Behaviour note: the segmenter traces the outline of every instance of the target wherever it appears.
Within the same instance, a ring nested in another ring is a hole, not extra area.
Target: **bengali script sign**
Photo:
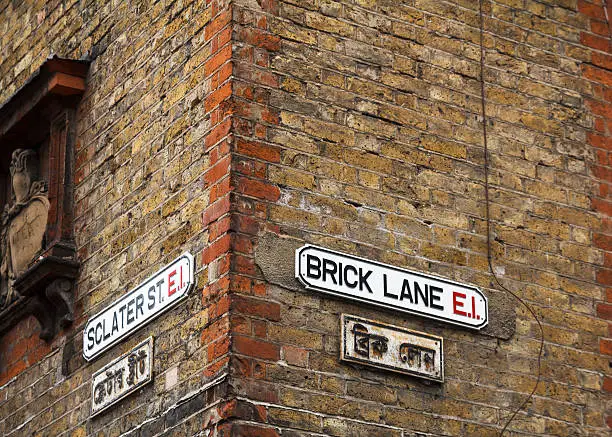
[[[96,415],[135,391],[152,380],[153,348],[153,338],[149,337],[148,339],[138,345],[128,353],[123,355],[95,373],[92,377],[92,404],[91,406],[92,416]]]

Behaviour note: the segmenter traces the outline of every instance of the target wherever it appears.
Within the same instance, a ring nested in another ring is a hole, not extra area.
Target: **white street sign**
[[[474,329],[482,329],[488,323],[488,313],[487,298],[478,288],[433,276],[415,272],[310,245],[306,245],[296,250],[295,265],[295,276],[307,289],[367,303],[398,311],[422,316]]]
[[[148,339],[138,345],[133,349],[107,365],[92,375],[92,404],[91,408],[92,416],[96,415],[146,384],[152,380],[153,348],[153,338],[149,337]]]
[[[194,284],[194,259],[190,253],[185,253],[163,268],[89,320],[83,331],[83,355],[88,362],[111,347],[119,341],[145,325],[164,312],[185,298]]]

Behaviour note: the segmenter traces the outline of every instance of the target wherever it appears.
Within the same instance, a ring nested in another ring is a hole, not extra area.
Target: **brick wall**
[[[8,101],[50,54],[91,60],[87,90],[79,108],[76,166],[76,233],[82,267],[76,292],[76,322],[49,345],[39,340],[36,320],[26,319],[0,340],[0,431],[5,435],[238,435],[242,436],[377,435],[496,436],[536,383],[539,329],[527,310],[511,298],[504,301],[515,313],[509,338],[492,329],[481,334],[322,296],[276,281],[256,260],[266,237],[295,244],[312,243],[405,268],[432,273],[480,287],[489,297],[506,295],[496,286],[487,264],[478,5],[477,1],[405,0],[218,0],[89,2],[0,2],[0,103]],[[534,398],[509,426],[509,435],[608,436],[610,425],[611,292],[610,287],[610,32],[602,2],[567,0],[506,0],[484,3],[485,51],[493,266],[502,283],[525,300],[541,318],[545,336],[542,377]],[[196,256],[198,284],[187,300],[90,364],[82,358],[81,330],[87,319],[186,249]],[[339,315],[345,312],[444,336],[446,380],[442,385],[339,363]],[[103,414],[90,420],[90,375],[152,333],[155,337],[154,383]]]
[[[222,298],[228,288],[229,170],[229,144],[231,77],[231,34],[229,1],[154,2],[149,0],[120,2],[72,1],[0,2],[0,102],[6,102],[50,55],[91,61],[86,93],[79,107],[75,202],[75,228],[81,268],[75,301],[76,322],[49,345],[38,338],[39,324],[32,318],[23,321],[2,339],[0,365],[0,433],[9,436],[36,435],[151,435],[159,433],[190,435],[222,424],[233,413],[225,404],[227,388],[227,306]],[[82,357],[82,328],[87,319],[184,251],[195,254],[197,286],[183,303],[89,364]],[[151,334],[155,335],[154,383],[122,402],[121,406],[90,420],[91,374]]]
[[[516,302],[516,331],[510,339],[473,333],[413,317],[403,316],[276,285],[257,268],[255,254],[263,235],[271,232],[284,239],[312,243],[395,265],[432,273],[476,285],[492,296],[497,290],[487,264],[481,103],[478,1],[286,1],[235,1],[235,96],[236,100],[233,221],[237,235],[232,325],[235,372],[241,380],[237,394],[267,409],[261,427],[272,435],[498,435],[513,411],[528,396],[536,381],[539,329],[528,311]],[[493,265],[503,284],[524,299],[541,319],[545,337],[542,377],[534,398],[509,426],[510,435],[608,435],[610,375],[609,322],[609,201],[610,167],[608,159],[609,36],[601,3],[524,0],[484,2],[485,51]],[[440,385],[344,365],[339,362],[339,315],[345,311],[445,337],[447,382]]]

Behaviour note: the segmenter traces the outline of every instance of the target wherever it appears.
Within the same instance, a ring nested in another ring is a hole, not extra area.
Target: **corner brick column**
[[[608,338],[600,338],[600,352],[610,357],[612,363],[612,199],[612,54],[612,39],[612,26],[609,21],[612,16],[612,8],[608,3],[607,12],[602,2],[589,2],[581,0],[578,4],[579,11],[590,18],[590,32],[581,32],[581,43],[590,49],[590,62],[582,63],[582,75],[593,83],[594,96],[586,101],[594,121],[592,130],[588,133],[587,141],[593,148],[595,160],[591,167],[591,171],[598,184],[598,192],[591,198],[591,207],[602,215],[602,228],[593,235],[593,245],[605,252],[604,263],[597,273],[596,279],[606,290],[605,301],[597,304],[597,313],[599,317],[609,322]],[[605,392],[612,392],[612,375],[604,376],[602,388]],[[612,413],[606,417],[606,424],[612,429]]]

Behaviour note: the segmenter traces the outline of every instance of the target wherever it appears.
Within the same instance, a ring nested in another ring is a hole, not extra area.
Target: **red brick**
[[[604,68],[608,70],[612,70],[612,56],[608,54],[597,52],[592,52],[591,55],[591,63],[599,67]]]
[[[262,120],[270,124],[278,125],[280,122],[280,116],[278,112],[279,111],[268,109],[270,108],[266,108],[266,109],[262,111]]]
[[[245,178],[247,177],[242,177],[237,180],[237,188],[242,194],[274,202],[280,198],[280,189],[275,185],[260,180]]]
[[[248,234],[254,235],[258,233],[260,227],[259,223],[255,218],[248,216],[240,215],[242,216],[234,215],[232,218],[232,227],[234,231],[241,232]]]
[[[584,77],[608,86],[612,85],[612,72],[607,70],[590,65],[583,65],[583,69],[582,67]],[[590,103],[591,101],[587,101]]]
[[[233,338],[233,347],[235,351],[243,355],[246,355],[254,358],[258,358],[264,360],[276,361],[280,359],[280,348],[278,345],[247,337],[237,336]]]
[[[229,7],[228,10],[223,11],[210,22],[205,28],[205,36],[206,40],[210,40],[214,35],[221,31],[224,27],[230,23],[232,15],[232,11]]]
[[[235,424],[232,431],[236,435],[243,437],[279,437],[278,433],[275,429],[266,427],[258,426],[250,424]]]
[[[594,114],[599,115],[603,117],[608,119],[612,117],[612,104],[601,101],[588,100],[587,103],[589,107]],[[606,79],[610,81],[610,85],[612,85],[612,75],[606,78]]]
[[[603,268],[598,271],[596,275],[596,279],[599,284],[605,285],[607,286],[612,285],[612,269],[607,268]]]
[[[225,357],[208,365],[204,370],[203,373],[205,377],[212,377],[216,375],[228,365],[229,361],[229,357]]]
[[[254,247],[252,237],[247,235],[239,234],[234,234],[233,247],[234,251],[239,253],[246,254],[252,254]]]
[[[280,305],[277,303],[249,297],[245,296],[233,295],[231,308],[241,314],[242,314],[264,318],[273,321],[280,321]]]
[[[594,198],[591,203],[595,210],[601,213],[605,214],[609,216],[612,216],[612,202],[600,199]],[[607,169],[611,176],[612,174],[612,169]]]
[[[219,358],[229,353],[230,349],[230,341],[228,335],[222,338],[215,341],[207,346],[207,356],[208,362],[211,362],[218,358]]]
[[[607,376],[604,377],[603,386],[603,390],[607,392],[612,392],[612,378]]]
[[[222,47],[226,43],[230,42],[233,29],[230,25],[219,32],[215,40],[218,47]]]
[[[612,340],[610,339],[600,339],[600,352],[605,355],[609,355],[612,356]]]
[[[205,226],[216,220],[220,217],[224,215],[229,213],[230,203],[229,197],[225,197],[208,206],[204,212],[202,216],[202,222],[204,226]]]
[[[205,101],[205,108],[207,112],[211,111],[215,107],[220,104],[220,102],[231,97],[232,87],[232,82],[226,82],[225,84],[208,95]]]
[[[234,271],[251,276],[256,276],[257,272],[253,258],[247,257],[236,253],[233,257],[233,265]]]
[[[583,0],[578,0],[578,11],[590,17],[598,20],[605,21],[606,17],[605,12],[602,6],[594,3]]]
[[[612,235],[609,235],[597,233],[593,235],[593,242],[596,247],[603,249],[607,251],[612,251]]]
[[[22,372],[29,366],[26,362],[26,361],[22,359],[10,365],[7,370],[7,379],[10,379],[16,376]]]
[[[267,293],[266,283],[264,282],[256,282],[253,286],[253,294],[259,296],[265,296]]]
[[[218,181],[224,176],[228,174],[230,169],[231,163],[231,156],[227,155],[214,165],[206,171],[203,177],[204,181],[204,188],[208,188],[210,186],[214,183]]]
[[[202,251],[202,261],[204,264],[208,264],[215,259],[219,257],[230,250],[231,235],[227,234],[210,244]]]
[[[245,294],[250,294],[252,287],[252,279],[241,275],[233,274],[231,277],[231,290],[237,292]]]
[[[602,217],[602,222],[601,231],[608,234],[612,234],[612,217]]]
[[[264,339],[267,338],[267,326],[268,326],[266,322],[261,320],[253,320],[252,323],[252,335],[255,337]]]
[[[231,120],[229,117],[218,125],[213,128],[207,135],[205,141],[205,145],[207,149],[213,146],[218,143],[218,142],[229,134],[231,127]]]
[[[218,406],[217,408],[217,412],[220,418],[225,419],[229,418],[235,415],[235,413],[238,401],[235,399],[233,400],[228,401],[230,402],[225,402]]]
[[[228,176],[219,182],[211,187],[209,197],[209,201],[212,203],[216,201],[221,198],[226,197],[230,193],[231,189],[230,177]]]
[[[232,52],[232,48],[231,44],[227,44],[222,48],[210,58],[206,61],[205,66],[205,72],[207,76],[211,75],[214,72],[227,62],[231,60]]]
[[[209,225],[209,238],[212,242],[223,234],[229,231],[231,221],[229,216],[224,216],[224,217],[214,222]]]
[[[265,161],[273,163],[280,163],[280,147],[268,145],[257,141],[249,141],[242,139],[237,139],[236,145],[236,149],[238,153],[249,156],[264,160]]]
[[[239,32],[238,39],[248,44],[266,49],[270,51],[276,51],[280,49],[280,37],[271,34],[259,29],[253,28],[244,28]]]
[[[597,315],[601,318],[609,320],[612,320],[612,305],[604,303],[601,303],[597,305]]]
[[[612,137],[590,133],[587,136],[587,140],[589,144],[598,148],[612,150]]]
[[[610,29],[607,23],[603,21],[601,21],[591,20],[590,27],[591,32],[598,35],[604,36],[608,36],[610,31]]]
[[[232,333],[237,334],[250,335],[252,331],[251,328],[251,324],[250,319],[237,315],[232,314],[231,317]]]
[[[209,306],[209,318],[214,319],[220,317],[228,312],[230,307],[230,300],[229,296],[223,296]],[[223,287],[223,291],[227,291],[227,287]],[[227,284],[227,278],[223,278]]]
[[[244,83],[236,83],[234,89],[234,96],[249,100],[253,100],[253,88],[250,84]]]
[[[253,82],[270,87],[275,88],[279,88],[279,79],[277,75],[269,72],[256,69],[251,70],[250,78]]]
[[[222,83],[229,79],[233,72],[233,66],[232,62],[229,62],[225,64],[219,69],[218,76],[218,83]]]
[[[590,33],[582,32],[581,35],[581,43],[591,48],[603,51],[608,51],[609,49],[610,43],[608,39]]]
[[[230,329],[229,317],[223,317],[214,320],[202,331],[201,340],[202,344],[208,344],[213,342],[221,338],[228,336]]]

